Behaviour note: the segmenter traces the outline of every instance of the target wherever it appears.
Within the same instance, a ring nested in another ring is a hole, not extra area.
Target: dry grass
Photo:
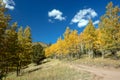
[[[70,66],[66,64],[61,62],[62,61],[56,60],[51,60],[51,61],[41,65],[40,67],[42,68],[38,70],[30,73],[27,73],[22,76],[16,77],[15,74],[9,75],[7,79],[5,80],[93,80],[94,75],[87,72],[77,70],[73,68],[69,67]]]
[[[104,59],[100,58],[90,59],[92,58],[83,58],[73,61],[75,63],[82,64],[86,65],[99,67],[110,68],[120,68],[120,60],[114,60],[107,58]]]

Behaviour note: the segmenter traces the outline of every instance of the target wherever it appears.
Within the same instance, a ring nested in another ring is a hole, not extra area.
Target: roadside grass
[[[86,57],[72,61],[74,63],[86,65],[97,67],[111,68],[120,68],[120,60],[115,60],[108,58],[103,58],[105,59],[99,58],[93,58],[95,59],[87,58],[88,57],[84,58]]]
[[[49,60],[51,61],[40,65],[41,68],[35,71],[26,73],[23,75],[18,77],[17,78],[15,74],[10,75],[5,79],[8,80],[93,80],[94,76],[94,75],[88,72],[78,70],[70,67],[70,66],[63,62],[58,60]]]

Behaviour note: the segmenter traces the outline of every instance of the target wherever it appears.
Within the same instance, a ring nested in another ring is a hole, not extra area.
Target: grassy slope
[[[91,66],[97,67],[101,67],[104,68],[102,67],[107,68],[116,68],[114,69],[120,68],[120,60],[115,60],[107,58],[104,59],[100,58],[90,59],[92,58],[80,58],[82,59],[78,59],[72,62],[76,64],[81,64]]]
[[[56,60],[52,60],[49,62],[45,63],[41,65],[40,64],[41,69],[37,70],[36,71],[27,73],[22,76],[16,77],[15,74],[9,75],[6,80],[93,80],[94,76],[94,75],[87,72],[77,70],[70,67],[68,67],[70,66],[60,61]]]

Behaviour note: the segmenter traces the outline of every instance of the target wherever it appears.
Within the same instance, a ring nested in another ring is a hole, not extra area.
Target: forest
[[[110,2],[106,7],[106,13],[102,16],[101,16],[99,24],[97,28],[95,28],[91,19],[90,19],[88,24],[83,31],[79,35],[77,30],[72,30],[68,27],[67,27],[65,32],[64,32],[63,36],[59,37],[56,43],[54,44],[53,44],[45,50],[45,55],[48,56],[61,57],[73,57],[80,58],[81,55],[88,54],[88,57],[92,58],[96,57],[100,57],[104,58],[105,55],[109,53],[110,55],[110,52],[113,57],[114,55],[114,58],[118,59],[120,55],[119,56],[115,54],[120,50],[120,18],[120,8],[118,6],[114,6],[112,2]]]
[[[106,7],[106,13],[101,16],[99,24],[96,28],[93,24],[93,23],[92,19],[90,19],[88,24],[85,28],[81,33],[77,33],[80,31],[75,30],[71,30],[68,26],[62,36],[60,36],[56,42],[56,43],[49,45],[47,44],[44,46],[39,43],[32,42],[32,36],[30,27],[28,26],[26,26],[25,30],[22,26],[18,26],[17,23],[17,22],[12,23],[10,22],[12,18],[11,18],[10,14],[8,14],[4,4],[3,5],[1,0],[0,1],[0,79],[2,80],[2,78],[8,74],[8,73],[16,71],[17,76],[21,75],[20,74],[20,71],[21,69],[26,67],[27,65],[31,63],[36,63],[38,66],[42,60],[48,58],[56,59],[60,59],[61,60],[66,58],[69,60],[73,59],[73,58],[77,59],[81,59],[81,57],[88,57],[92,59],[101,57],[103,59],[108,58],[118,60],[120,59],[120,13],[120,9],[118,6],[114,6],[112,2],[109,3]]]

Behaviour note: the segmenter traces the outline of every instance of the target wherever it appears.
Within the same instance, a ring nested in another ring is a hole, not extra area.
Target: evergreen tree
[[[25,62],[30,63],[31,62],[32,48],[32,44],[31,31],[29,26],[27,26],[24,31],[24,61],[27,61]]]
[[[17,54],[18,50],[18,46],[17,42],[18,44],[17,34],[16,29],[17,31],[17,23],[13,23],[12,26],[11,26],[6,30],[5,35],[6,33],[5,40],[5,45],[3,45],[7,47],[5,49],[6,53],[5,51],[6,55],[6,57],[3,57],[7,60],[7,64],[12,65],[10,64],[14,64],[14,65],[10,67],[14,67],[17,62],[16,61],[18,60],[16,52]]]
[[[45,54],[44,49],[38,42],[35,46],[34,44],[33,47],[31,48],[33,48],[32,61],[32,62],[37,64],[38,65],[44,58],[45,60]]]
[[[5,68],[7,61],[6,63],[6,58],[4,57],[8,56],[6,54],[6,50],[4,50],[8,47],[6,46],[5,45],[5,40],[6,34],[5,36],[5,31],[9,24],[8,24],[11,18],[10,17],[8,14],[5,14],[6,12],[5,6],[2,1],[3,0],[0,0],[0,72],[1,72],[5,73],[6,66]],[[0,74],[1,75],[3,73]]]

